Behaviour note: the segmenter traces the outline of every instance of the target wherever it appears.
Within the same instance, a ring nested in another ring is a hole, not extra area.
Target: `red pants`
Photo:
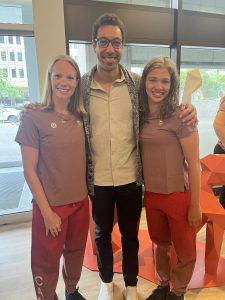
[[[146,215],[150,237],[154,244],[154,254],[157,278],[162,285],[168,284],[170,280],[172,284],[172,290],[177,294],[185,294],[187,286],[190,281],[196,261],[196,227],[190,227],[187,220],[187,216],[189,204],[189,192],[180,192],[172,193],[167,195],[147,192],[146,191],[144,200],[145,202]],[[173,243],[177,258],[177,264],[172,268],[170,263],[171,248]]]
[[[58,279],[61,254],[64,258],[63,265],[63,276],[66,289],[69,293],[73,293],[80,278],[89,225],[89,202],[88,197],[84,200],[76,203],[63,206],[52,207],[53,211],[59,215],[62,222],[61,227],[61,231],[57,237],[54,237],[50,235],[46,236],[43,218],[37,204],[33,204],[32,234],[31,263],[34,284],[38,300],[54,300],[58,299],[55,291]]]

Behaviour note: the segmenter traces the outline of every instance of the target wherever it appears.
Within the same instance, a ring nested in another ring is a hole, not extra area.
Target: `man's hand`
[[[38,102],[34,102],[34,103],[25,104],[24,107],[25,112],[27,109],[35,110],[42,107],[43,105],[42,104]]]
[[[198,122],[197,115],[197,111],[195,107],[191,104],[182,104],[178,107],[180,107],[181,114],[180,112],[180,118],[183,120],[181,121],[187,123],[187,125],[191,125],[196,126]]]
[[[35,110],[42,107],[43,105],[41,103],[35,102],[33,103],[25,104],[23,109],[20,113],[19,116],[20,114],[20,121],[23,121],[23,119],[26,113],[29,109],[34,110]]]

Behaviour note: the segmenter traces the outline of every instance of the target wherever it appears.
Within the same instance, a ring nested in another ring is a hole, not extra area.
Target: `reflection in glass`
[[[194,0],[183,0],[183,9],[197,11],[210,13],[225,14],[225,1],[223,0],[210,1]]]
[[[0,0],[0,23],[22,24],[31,24],[33,23],[32,4],[32,0],[25,0],[27,1],[21,0]]]
[[[142,5],[148,6],[165,7],[171,7],[170,5],[171,1],[169,0],[91,0],[94,1],[108,2],[119,3],[129,4]]]
[[[192,69],[199,68],[203,82],[201,87],[192,95],[192,104],[194,104],[197,109],[198,113],[199,124],[198,125],[200,137],[200,155],[202,157],[213,152],[214,146],[217,140],[213,128],[213,121],[219,106],[220,99],[225,93],[225,49],[194,48],[182,47],[181,58],[181,72],[180,77],[181,91],[180,93],[181,97],[187,72]]]
[[[13,44],[9,43],[10,39],[6,36],[2,39],[5,43],[0,44],[1,59],[0,60],[0,147],[0,215],[4,215],[18,212],[29,211],[31,208],[31,195],[23,177],[23,173],[20,150],[18,145],[14,140],[19,124],[19,114],[25,103],[36,101],[40,100],[39,93],[39,89],[34,37],[12,37]]]

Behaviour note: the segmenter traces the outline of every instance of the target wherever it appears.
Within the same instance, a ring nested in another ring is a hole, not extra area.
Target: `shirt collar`
[[[96,82],[92,76],[91,83],[91,88],[94,89],[98,89],[100,88],[101,90],[101,86],[97,81]],[[121,69],[120,67],[120,71],[121,77],[115,80],[114,83],[118,83],[125,82],[126,79],[125,78],[124,74]]]

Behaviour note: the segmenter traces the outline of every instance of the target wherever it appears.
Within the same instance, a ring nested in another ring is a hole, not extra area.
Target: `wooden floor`
[[[35,300],[35,297],[30,268],[30,223],[23,223],[23,224],[0,226],[0,300]],[[98,295],[100,280],[97,272],[93,272],[83,267],[82,277],[79,285],[81,293],[89,300],[96,300]],[[198,289],[193,289],[188,291],[186,297],[187,300],[225,300],[225,286],[221,287]],[[138,286],[139,299],[143,300],[148,296],[155,285],[148,281],[139,277]],[[115,284],[115,300],[122,300],[123,282],[122,276],[119,274],[115,274],[114,280]],[[64,284],[61,276],[60,276],[57,288],[57,292],[60,300],[64,299]],[[144,213],[142,213],[141,224],[141,228],[146,228]],[[225,236],[221,253],[225,258]],[[203,240],[205,235],[203,229],[198,236],[198,238]]]

